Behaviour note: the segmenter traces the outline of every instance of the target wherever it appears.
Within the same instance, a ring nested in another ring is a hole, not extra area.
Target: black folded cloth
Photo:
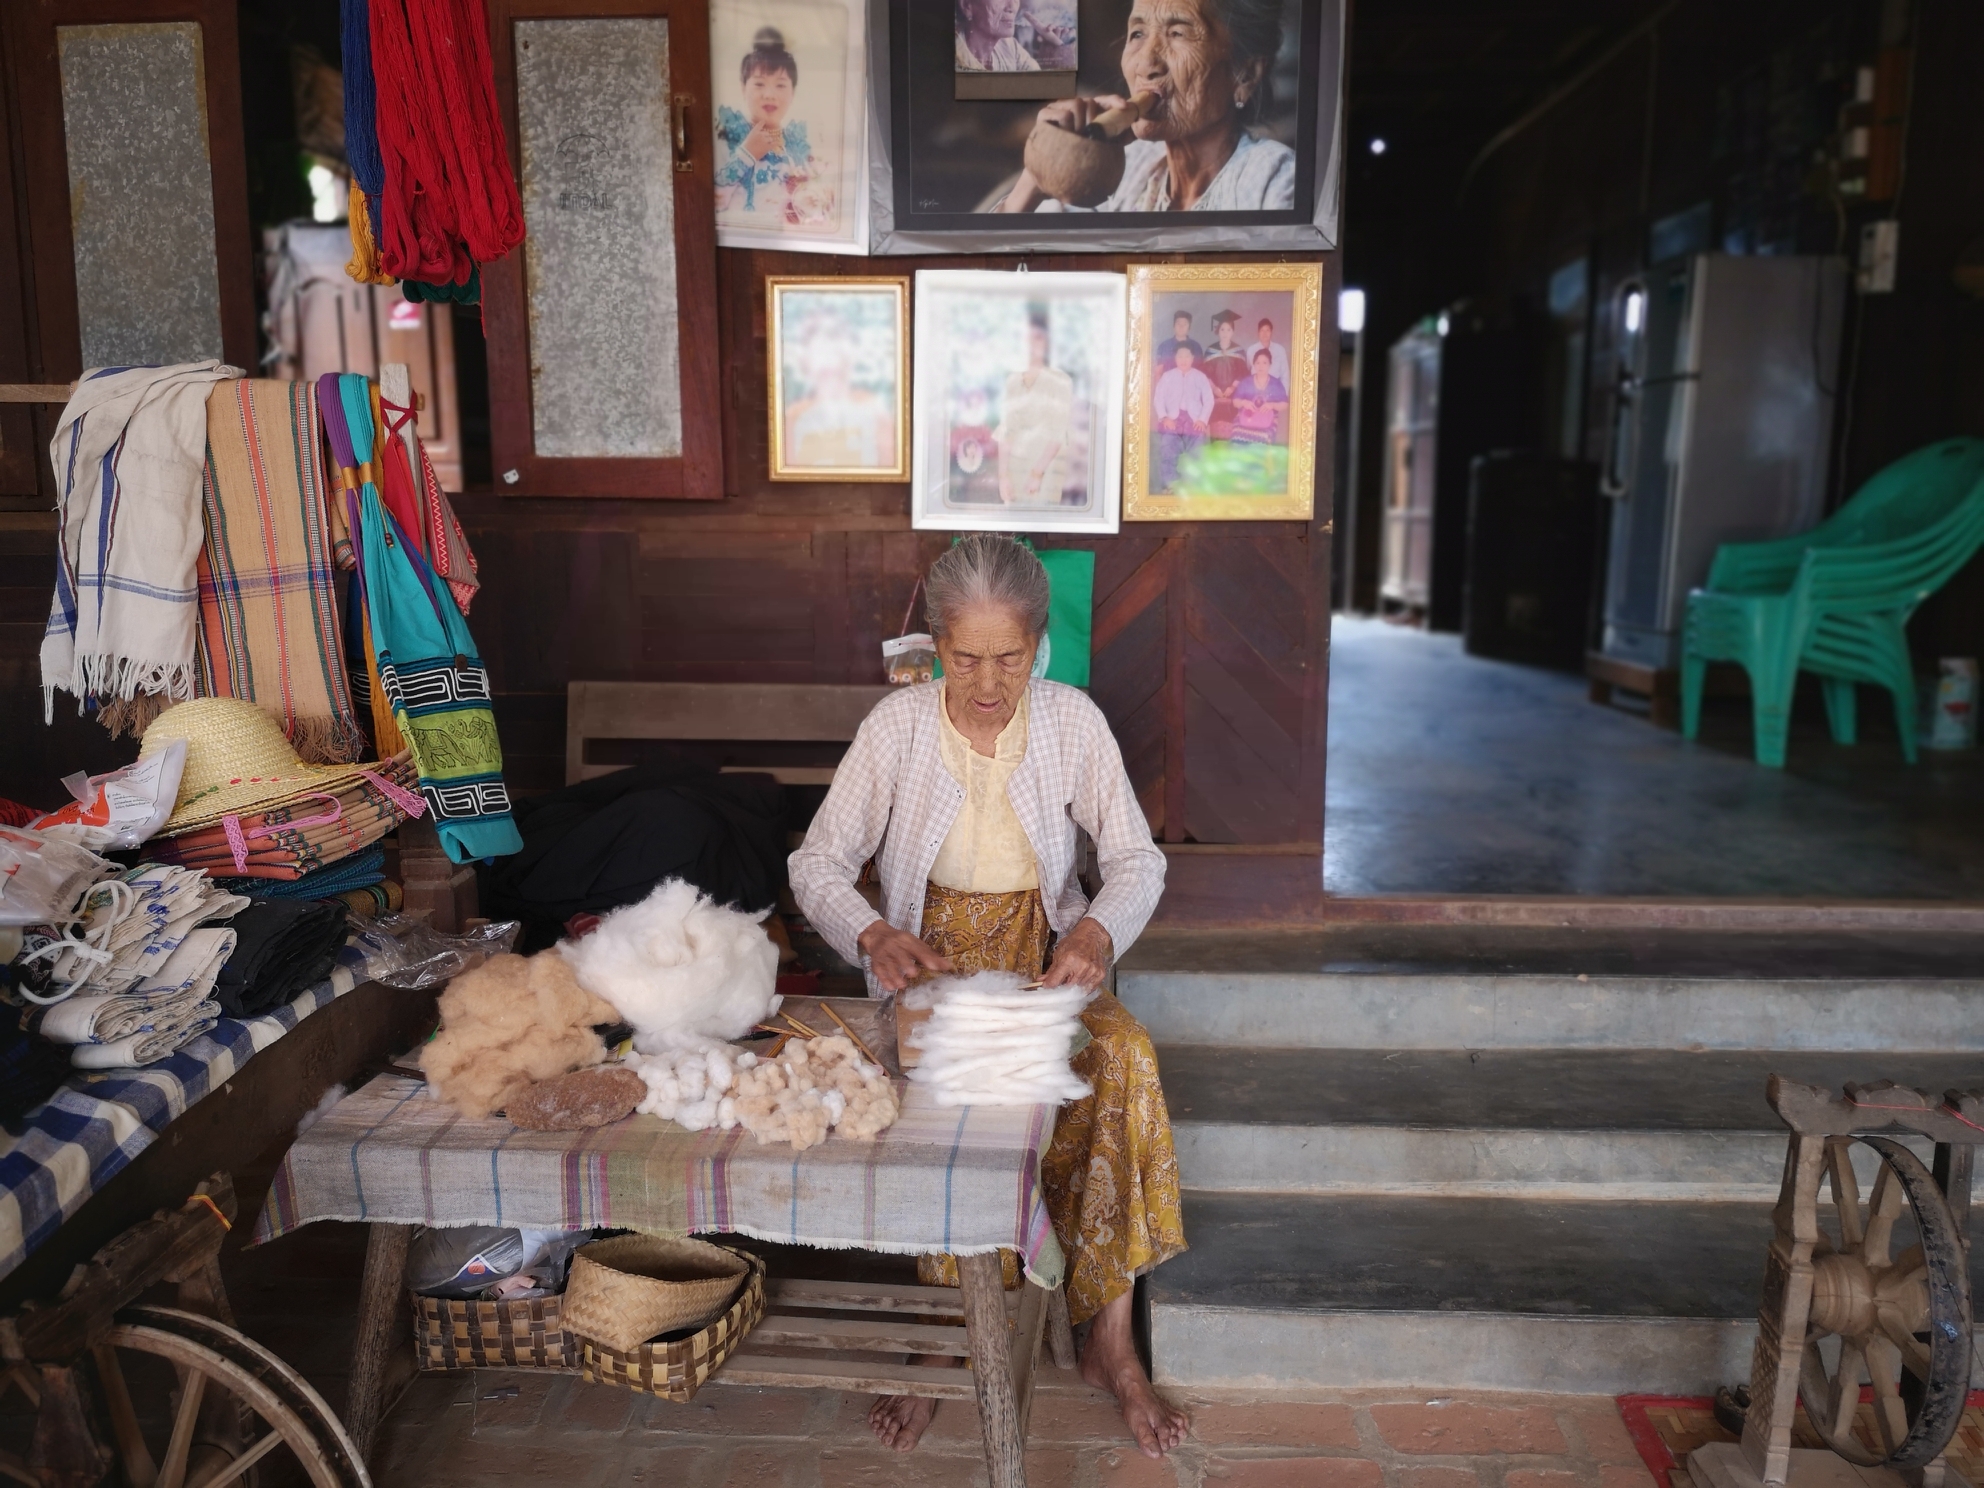
[[[250,1018],[290,1000],[328,975],[346,938],[348,907],[340,900],[271,900],[259,900],[226,923],[238,936],[235,949],[221,969],[214,994],[230,1017]]]
[[[480,874],[483,913],[524,922],[520,951],[530,952],[555,944],[574,914],[599,914],[642,900],[664,878],[682,878],[721,903],[756,912],[775,905],[786,882],[786,792],[773,778],[758,774],[721,774],[706,765],[679,758],[626,769],[543,796],[514,799],[512,810],[525,844],[520,852],[500,859]]]
[[[68,1049],[13,1024],[11,1007],[0,1009],[0,1065],[0,1122],[12,1122],[53,1095],[73,1073]]]

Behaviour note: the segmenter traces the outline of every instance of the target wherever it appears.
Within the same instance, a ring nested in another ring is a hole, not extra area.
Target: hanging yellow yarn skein
[[[359,283],[393,285],[398,281],[380,269],[378,251],[371,228],[369,211],[365,193],[355,180],[350,181],[348,199],[348,221],[353,254],[346,266],[347,275]]]

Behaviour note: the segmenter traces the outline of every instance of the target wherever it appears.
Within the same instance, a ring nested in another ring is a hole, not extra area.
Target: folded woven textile
[[[341,901],[268,899],[255,902],[236,916],[230,925],[237,936],[236,948],[223,967],[214,991],[227,1016],[250,1017],[277,1003],[286,1002],[327,974],[345,940],[348,910]]]
[[[197,566],[199,597],[199,689],[202,695],[252,700],[276,719],[300,756],[313,764],[360,759],[364,748],[341,658],[326,494],[320,461],[320,428],[310,383],[240,379],[215,387],[207,400],[207,452],[202,487],[206,535]]]
[[[377,885],[384,880],[385,853],[382,847],[374,847],[332,864],[303,873],[291,881],[267,877],[248,877],[219,880],[229,891],[255,898],[335,898]]]
[[[78,996],[30,1014],[24,1024],[53,1042],[68,1045],[106,1045],[130,1039],[133,1035],[173,1033],[220,1015],[212,994],[218,975],[236,945],[236,933],[231,929],[195,928],[154,975],[123,994]]]
[[[214,382],[243,376],[239,369],[214,360],[163,367],[103,368],[87,372],[61,414],[50,447],[58,499],[58,563],[51,612],[40,652],[45,718],[51,719],[55,691],[70,691],[82,706],[92,704],[112,734],[139,731],[160,707],[195,695],[197,608],[195,567],[202,540],[200,487],[206,437],[206,398]]]
[[[262,812],[238,815],[232,834],[225,823],[150,842],[147,849],[160,861],[206,869],[217,876],[294,879],[365,850],[413,814],[408,807],[420,805],[417,777],[408,754],[401,754],[335,792],[314,793]]]
[[[32,1002],[47,1003],[72,997],[126,992],[159,972],[193,929],[204,921],[226,919],[248,906],[248,899],[223,892],[203,871],[175,865],[148,862],[94,886],[79,908],[80,921],[60,936],[38,940],[24,949],[22,957],[51,962],[50,988],[46,995],[27,994]]]
[[[215,1027],[219,1021],[217,1004],[208,1001],[202,1007],[214,1009],[213,1013],[179,1027],[153,1032],[138,1033],[113,1043],[77,1045],[71,1050],[71,1064],[80,1069],[106,1069],[138,1067],[159,1062]]]
[[[522,846],[501,772],[502,755],[489,693],[488,675],[454,599],[382,505],[376,484],[363,476],[371,470],[375,439],[369,383],[350,374],[320,379],[319,394],[334,455],[353,474],[354,488],[347,492],[348,517],[359,536],[357,570],[384,700],[390,704],[394,723],[410,749],[438,836],[454,862],[514,853]]]

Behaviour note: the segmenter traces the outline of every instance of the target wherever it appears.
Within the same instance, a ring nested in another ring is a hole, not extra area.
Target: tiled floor
[[[653,1401],[603,1386],[513,1372],[418,1379],[389,1419],[372,1467],[378,1488],[494,1488],[505,1484],[556,1483],[561,1488],[618,1488],[641,1483],[669,1488],[913,1488],[986,1483],[975,1413],[968,1404],[946,1403],[916,1452],[900,1456],[875,1446],[865,1424],[868,1397],[709,1386],[688,1406]],[[1113,1403],[1072,1376],[1050,1372],[1038,1389],[1031,1426],[1027,1473],[1031,1488],[1501,1488],[1655,1488],[1610,1399],[1577,1397],[1341,1398],[1323,1401],[1190,1401],[1193,1438],[1165,1462],[1150,1462],[1125,1444]]]

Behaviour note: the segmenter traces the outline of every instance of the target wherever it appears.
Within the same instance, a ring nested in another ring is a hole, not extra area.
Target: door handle
[[[694,167],[689,138],[689,114],[694,101],[692,95],[676,94],[673,98],[674,113],[673,134],[675,169],[679,172],[693,171]]]

